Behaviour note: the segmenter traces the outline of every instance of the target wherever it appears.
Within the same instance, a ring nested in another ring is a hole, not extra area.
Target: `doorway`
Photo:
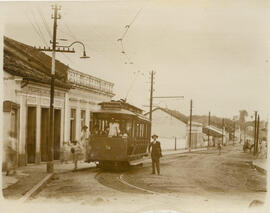
[[[49,139],[50,135],[49,134],[50,129],[49,120],[49,109],[45,108],[42,108],[41,111],[41,156],[41,160],[42,162],[46,162],[49,160],[48,159],[49,145],[48,147]],[[54,160],[60,160],[60,146],[61,118],[61,110],[57,109],[55,109],[54,112]]]
[[[36,151],[36,107],[28,107],[27,122],[27,144],[26,142],[27,149],[26,147],[27,155],[27,163],[35,163]]]
[[[57,109],[55,109],[54,112],[54,160],[60,160],[60,140],[61,124],[61,110]]]
[[[41,160],[42,162],[46,162],[48,159],[48,149],[49,131],[49,109],[45,108],[42,108],[41,111],[41,139],[40,144]]]

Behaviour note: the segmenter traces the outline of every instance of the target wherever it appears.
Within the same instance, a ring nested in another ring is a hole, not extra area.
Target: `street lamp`
[[[64,48],[69,48],[75,44],[81,44],[83,47],[83,56],[79,57],[83,59],[90,58],[90,57],[86,55],[85,46],[81,41],[75,41],[69,45],[65,46],[57,46],[55,47],[66,49]]]

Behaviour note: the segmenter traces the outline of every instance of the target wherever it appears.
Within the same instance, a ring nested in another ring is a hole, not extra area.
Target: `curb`
[[[54,175],[54,173],[50,173],[52,174],[47,174],[44,178],[27,192],[23,197],[19,199],[19,202],[22,203],[26,201],[31,197],[35,195],[39,192],[40,192],[43,187],[47,184]]]
[[[252,160],[252,166],[256,168],[256,170],[257,170],[262,173],[266,175],[267,174],[267,170],[255,164],[254,163]]]

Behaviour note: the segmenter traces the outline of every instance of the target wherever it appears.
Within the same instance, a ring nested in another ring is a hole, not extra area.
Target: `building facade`
[[[204,142],[203,137],[203,133],[202,128],[203,130],[203,125],[201,123],[192,121],[191,126],[191,133],[190,130],[190,121],[188,121],[187,130],[187,138],[186,147],[191,147],[192,149],[201,147],[205,147],[207,145]],[[190,139],[190,134],[191,136],[191,142]]]
[[[159,108],[155,108],[152,112],[152,131],[151,129],[152,134],[156,134],[160,137],[158,139],[161,143],[162,149],[167,150],[179,149],[183,149],[187,148],[186,140],[187,134],[186,135],[187,129],[187,117],[179,112],[165,108],[157,107]],[[147,116],[150,113],[146,113]]]
[[[29,46],[5,37],[4,40],[4,67],[3,71],[4,75],[3,96],[3,116],[4,120],[2,144],[4,148],[3,163],[3,169],[5,169],[7,158],[6,149],[10,135],[16,139],[16,155],[15,162],[17,166],[22,166],[33,163],[47,162],[49,129],[50,82],[51,58],[47,55],[36,50]],[[60,151],[64,141],[73,140],[79,140],[82,125],[89,126],[91,119],[91,112],[98,108],[98,103],[104,101],[109,101],[114,96],[113,91],[113,83],[108,82],[80,72],[72,69],[56,60],[55,96],[54,101],[54,160],[60,160],[61,156]]]

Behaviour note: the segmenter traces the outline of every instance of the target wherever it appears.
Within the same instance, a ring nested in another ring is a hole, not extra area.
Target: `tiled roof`
[[[50,84],[51,62],[51,57],[42,52],[41,52],[30,46],[19,42],[4,36],[4,70],[10,74],[18,76],[23,77],[24,80],[28,80],[40,83]],[[56,65],[55,78],[55,85],[64,88],[69,88],[72,86],[67,81],[67,74],[68,66],[56,60],[55,67]]]

